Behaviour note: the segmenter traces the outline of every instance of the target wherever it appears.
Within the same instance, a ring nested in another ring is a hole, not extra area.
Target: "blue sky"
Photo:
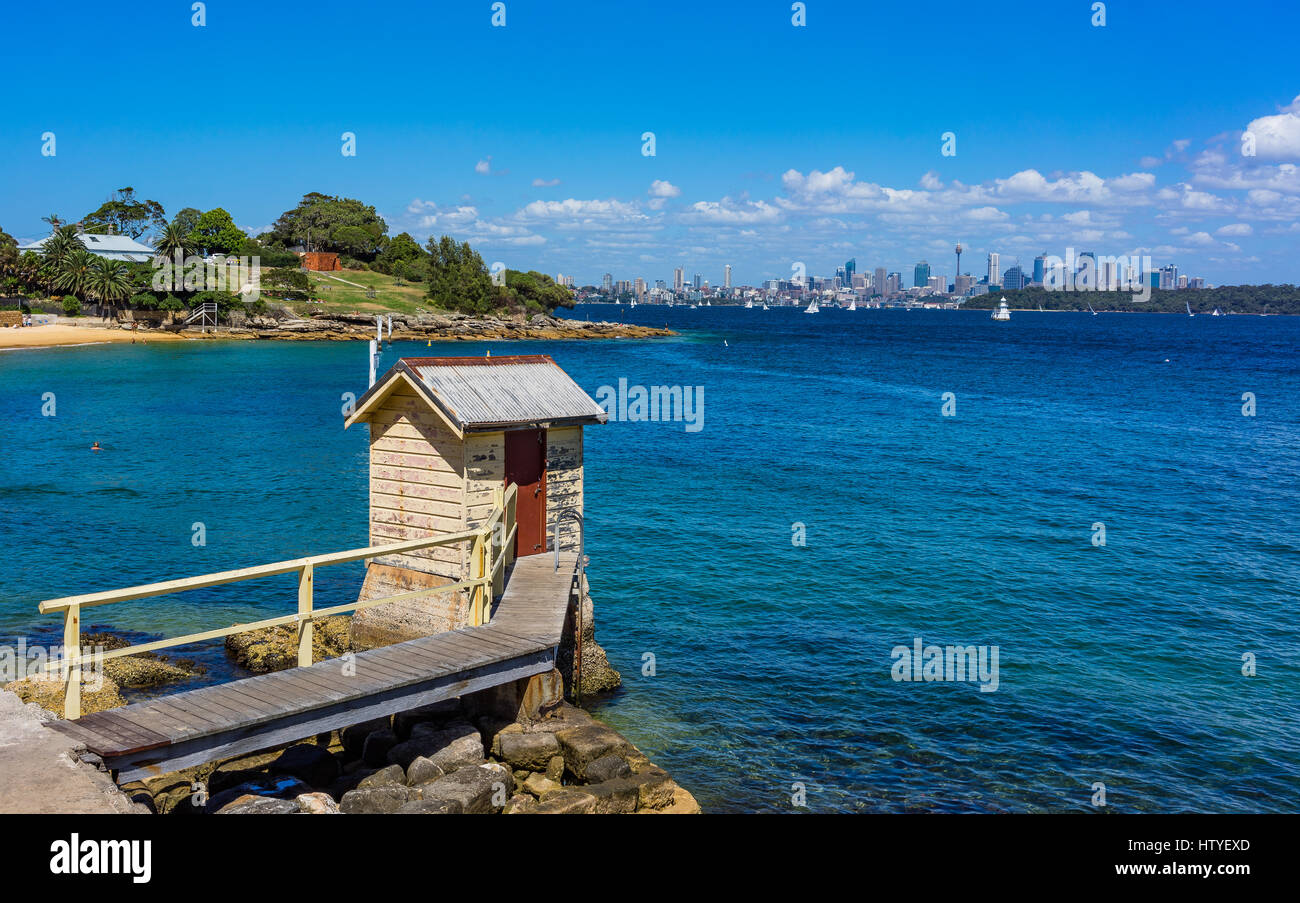
[[[189,2],[21,4],[5,11],[9,82],[0,132],[0,227],[22,239],[44,235],[43,214],[80,217],[125,184],[175,210],[223,206],[247,229],[261,231],[309,190],[356,197],[374,205],[396,231],[471,240],[487,260],[598,282],[601,274],[669,280],[676,265],[718,283],[728,262],[738,283],[788,276],[796,260],[820,276],[854,256],[860,271],[882,266],[907,273],[921,257],[951,279],[954,241],[966,244],[962,270],[980,274],[989,250],[1027,265],[1038,252],[1143,253],[1214,282],[1300,282],[1300,59],[1282,39],[1300,33],[1300,7],[1294,4],[1110,2],[1104,27],[1092,26],[1092,0],[866,3],[806,0],[806,27],[794,27],[790,2],[569,2],[506,0],[506,27],[492,27],[491,1],[276,4],[208,0],[206,27],[193,27]],[[356,134],[356,157],[339,153],[345,130]],[[56,134],[56,157],[40,155],[44,132]],[[956,156],[941,154],[944,132],[956,134]],[[655,156],[641,154],[645,131],[656,134]],[[1250,129],[1257,154],[1243,156],[1241,134]]]

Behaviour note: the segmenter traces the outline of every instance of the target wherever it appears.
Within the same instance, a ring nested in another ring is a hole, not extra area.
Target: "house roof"
[[[360,398],[344,426],[367,420],[385,397],[401,383],[408,383],[460,433],[495,430],[534,424],[569,425],[606,422],[607,413],[549,357],[542,354],[498,357],[417,357],[401,359]]]
[[[142,262],[150,259],[154,253],[153,249],[128,236],[90,233],[77,233],[76,237],[90,252],[99,255]],[[40,252],[49,238],[48,236],[37,241],[19,247],[19,251],[29,251]]]

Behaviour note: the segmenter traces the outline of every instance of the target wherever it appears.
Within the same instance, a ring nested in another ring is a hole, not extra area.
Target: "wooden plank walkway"
[[[549,671],[554,666],[576,570],[577,555],[561,552],[558,573],[552,553],[518,558],[507,575],[506,587],[488,624],[420,638],[355,654],[348,668],[342,658],[175,694],[67,721],[49,722],[47,726],[82,742],[125,782],[158,775],[218,759],[253,752]]]

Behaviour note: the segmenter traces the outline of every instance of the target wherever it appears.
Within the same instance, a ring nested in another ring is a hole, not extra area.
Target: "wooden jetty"
[[[301,614],[257,623],[266,627],[292,620],[299,624],[300,667],[162,697],[103,712],[51,722],[48,726],[83,743],[125,782],[288,743],[347,726],[549,672],[554,666],[577,571],[578,554],[534,555],[512,561],[508,544],[479,578],[477,598],[488,601],[499,574],[504,589],[481,624],[319,662],[311,663],[310,624],[313,619],[365,604],[381,604],[388,599],[312,611],[310,603],[310,575],[321,559],[297,561],[300,574],[308,574],[305,606]],[[42,603],[42,611],[62,610],[74,623],[81,607],[282,573],[295,562],[283,562],[256,568]],[[101,659],[255,629],[256,625],[239,626],[123,648],[103,654]],[[75,651],[64,664],[70,706],[75,704],[82,661]],[[390,546],[324,556],[334,563],[393,552]],[[503,505],[497,516],[506,517],[510,508]],[[482,532],[491,535],[495,517]],[[513,539],[514,524],[505,533]]]
[[[547,673],[554,668],[572,594],[581,583],[581,537],[566,542],[560,527],[571,520],[582,525],[582,428],[606,420],[605,412],[547,356],[515,356],[498,358],[402,358],[360,398],[344,423],[370,425],[370,545],[365,548],[42,602],[40,612],[63,614],[65,656],[49,666],[63,670],[66,719],[48,726],[81,741],[125,782],[279,745],[428,704]],[[94,662],[279,626],[296,625],[297,668],[162,697],[81,717],[80,692],[87,656],[79,644],[83,609],[295,572],[298,577],[296,613],[126,647],[95,655]],[[370,630],[381,641],[359,643],[366,650],[323,662],[312,662],[313,620],[352,612],[352,632],[382,605],[403,624],[430,612],[416,632]],[[320,566],[367,561],[367,578],[355,603],[314,608],[313,577]]]

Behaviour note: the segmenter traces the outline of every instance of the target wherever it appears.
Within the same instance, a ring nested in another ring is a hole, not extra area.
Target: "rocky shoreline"
[[[291,745],[218,761],[121,786],[121,810],[164,814],[548,814],[693,814],[701,811],[693,797],[622,735],[564,699],[568,695],[589,696],[617,688],[622,680],[595,639],[593,601],[583,583],[581,657],[575,656],[572,611],[554,670],[538,676],[330,732]],[[148,653],[111,660],[92,694],[89,682],[83,686],[83,711],[101,711],[125,705],[118,686],[153,686],[194,677],[199,666],[186,660]],[[243,668],[262,673],[296,666],[296,640],[292,628],[276,627],[227,637],[226,653]],[[313,638],[316,661],[355,652],[347,616],[319,620]],[[62,710],[62,681],[30,678],[3,688],[57,716]],[[102,648],[119,648],[127,642],[108,631],[86,635]],[[103,762],[83,748],[75,753],[86,766],[103,771]]]
[[[232,311],[230,325],[201,329],[193,327],[162,326],[146,328],[141,323],[137,335],[143,338],[150,334],[167,333],[186,338],[208,338],[334,341],[365,340],[376,337],[376,316],[384,316],[386,325],[391,316],[392,340],[465,341],[512,339],[576,339],[643,338],[677,335],[672,330],[613,322],[564,319],[543,315],[486,316],[478,317],[457,313],[423,313],[419,314],[387,313],[323,313],[310,317],[301,317],[286,309],[278,309],[262,316],[249,316],[241,311]],[[131,330],[134,324],[128,322],[109,326]]]

